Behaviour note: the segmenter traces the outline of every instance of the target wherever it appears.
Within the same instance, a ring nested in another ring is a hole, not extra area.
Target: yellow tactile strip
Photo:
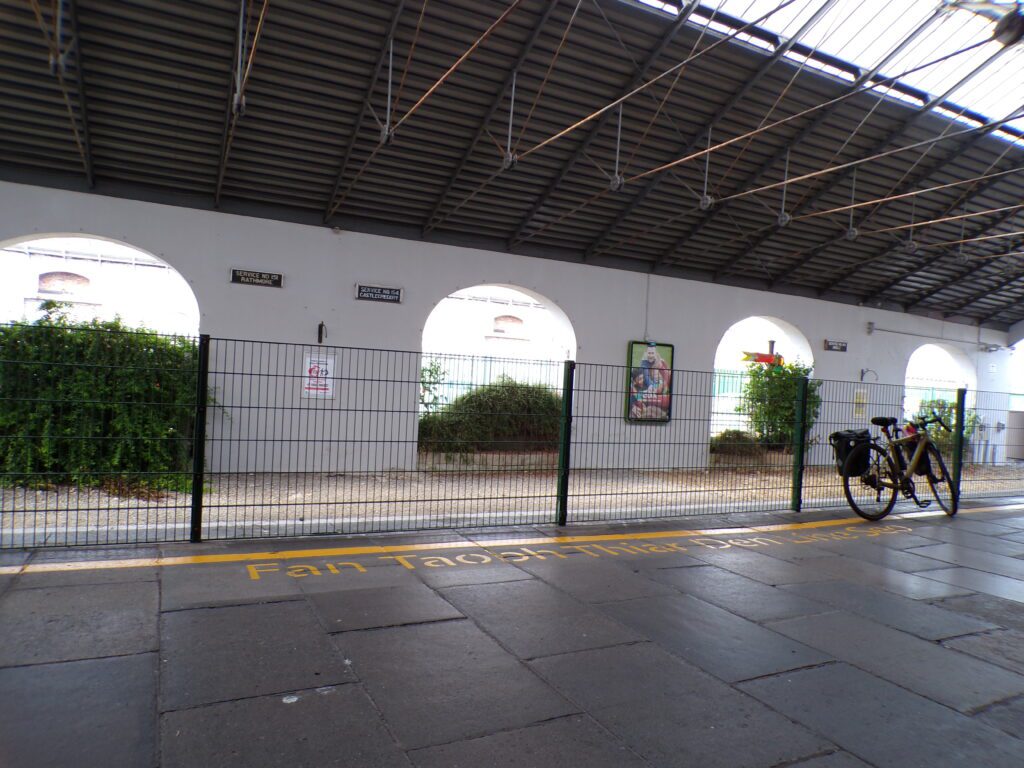
[[[395,553],[507,547],[613,541],[644,541],[648,540],[765,533],[860,525],[879,525],[856,517],[809,522],[725,528],[641,531],[630,533],[602,534],[585,534],[564,536],[466,541],[435,542],[416,544],[376,545],[294,550],[241,552],[237,553],[140,558],[117,558],[105,560],[30,563],[16,566],[0,566],[0,575],[118,569],[123,568],[166,567],[188,565],[274,561],[368,555],[387,555]],[[1024,504],[963,508],[959,514],[970,514],[982,512],[1024,510]],[[886,521],[946,516],[940,511],[891,514]]]

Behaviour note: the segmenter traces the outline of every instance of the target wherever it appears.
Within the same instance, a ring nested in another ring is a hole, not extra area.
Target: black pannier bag
[[[917,468],[916,469],[915,474],[919,476],[926,476],[932,474],[932,469],[929,455],[927,451],[923,453],[923,454]],[[916,444],[908,446],[910,453],[911,458],[916,447]]]
[[[842,475],[846,460],[850,453],[859,445],[870,443],[871,439],[870,431],[866,429],[859,430],[845,430],[832,433],[829,437],[829,441],[833,448],[837,472]],[[862,460],[857,462],[857,466],[848,467],[851,476],[860,475],[868,470],[870,458],[870,452],[862,452]]]

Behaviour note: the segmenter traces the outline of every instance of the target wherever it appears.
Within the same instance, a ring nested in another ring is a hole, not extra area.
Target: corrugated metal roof
[[[510,0],[427,0],[338,0],[270,0],[256,36],[263,0],[242,0],[245,50],[258,38],[244,91],[245,112],[232,116],[240,4],[231,0],[65,0],[62,27],[67,53],[61,81],[51,72],[46,37],[56,35],[51,3],[0,0],[0,177],[111,194],[513,252],[899,309],[1003,328],[1024,318],[1024,247],[1021,173],[979,178],[1024,166],[1024,151],[979,117],[908,87],[892,86],[900,97],[850,92],[875,75],[770,33],[748,28],[748,42],[726,41],[623,103],[620,134],[617,107],[534,152],[535,146],[744,25],[718,14],[719,31],[623,0],[589,2],[524,0],[406,121],[408,111],[511,5]],[[650,176],[635,176],[706,147],[723,142],[844,95],[844,100]],[[806,180],[750,194],[751,190],[944,135],[942,141]],[[505,171],[513,69],[516,81],[511,136],[520,161]],[[392,124],[404,120],[384,145],[379,123],[387,120],[390,87]],[[833,209],[922,190],[929,191],[847,211]],[[624,188],[611,190],[617,155]],[[705,188],[717,203],[706,211],[699,204]]]

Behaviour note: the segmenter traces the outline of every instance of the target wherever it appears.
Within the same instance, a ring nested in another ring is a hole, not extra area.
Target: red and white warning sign
[[[307,352],[304,356],[302,396],[308,398],[333,399],[335,395],[335,356],[331,355],[311,353]]]

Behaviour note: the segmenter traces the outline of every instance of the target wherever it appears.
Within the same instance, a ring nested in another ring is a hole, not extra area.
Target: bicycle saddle
[[[894,426],[899,421],[895,418],[889,417],[874,417],[870,420],[872,424],[883,428]]]

